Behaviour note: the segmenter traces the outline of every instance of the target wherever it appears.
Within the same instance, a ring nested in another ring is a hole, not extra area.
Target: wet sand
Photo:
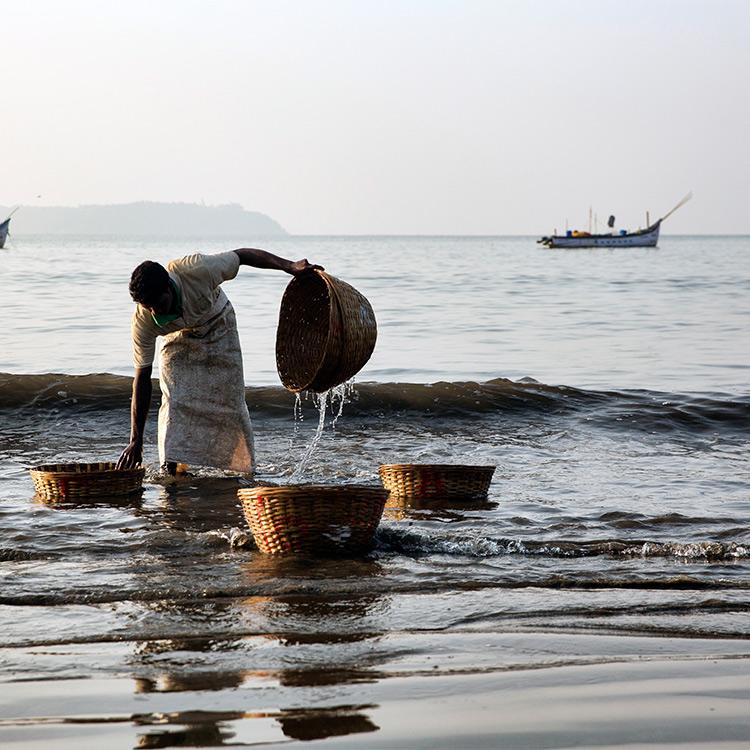
[[[476,671],[462,658],[448,666],[437,648],[432,659],[383,666],[378,676],[338,672],[335,664],[305,673],[242,670],[234,672],[191,671],[188,658],[179,672],[166,670],[160,677],[24,680],[0,685],[0,743],[3,748],[52,748],[58,750],[90,748],[263,746],[319,739],[315,746],[346,748],[544,749],[549,748],[746,748],[750,739],[750,642],[605,637],[600,646],[619,641],[621,652],[633,654],[650,641],[654,647],[626,660],[550,666],[569,647],[581,661],[602,636],[509,634],[505,646],[517,649],[522,640],[533,642],[534,653],[542,654],[545,641],[549,644],[549,664],[539,657],[518,668]],[[119,649],[125,658],[128,647],[101,643],[98,650]],[[685,658],[693,642],[698,656]],[[664,657],[653,653],[664,640]]]

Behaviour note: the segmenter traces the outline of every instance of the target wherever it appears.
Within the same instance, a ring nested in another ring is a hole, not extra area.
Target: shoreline
[[[480,750],[503,747],[525,750],[567,747],[586,748],[664,747],[675,748],[743,748],[750,734],[750,715],[745,709],[750,698],[750,674],[745,657],[724,655],[719,657],[652,659],[514,670],[500,673],[389,677],[370,682],[310,691],[303,685],[278,685],[261,672],[235,686],[214,690],[196,690],[189,681],[144,685],[129,678],[107,678],[28,681],[3,684],[0,732],[4,747],[41,746],[58,750],[93,747],[161,747],[233,744],[262,747],[292,740],[322,740],[338,748],[434,748]]]

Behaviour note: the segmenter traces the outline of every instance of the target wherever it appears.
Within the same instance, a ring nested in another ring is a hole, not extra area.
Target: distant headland
[[[84,205],[76,207],[41,206],[23,206],[14,215],[11,225],[11,234],[117,235],[134,236],[158,236],[185,237],[206,235],[215,236],[275,236],[288,234],[280,224],[265,214],[246,210],[238,204],[210,206],[186,203],[136,202],[127,204],[99,205]],[[5,216],[10,210],[0,206],[0,215]]]

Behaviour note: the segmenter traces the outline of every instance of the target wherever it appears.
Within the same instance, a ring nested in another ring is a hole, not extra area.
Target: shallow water
[[[645,251],[547,251],[523,239],[288,239],[273,250],[318,261],[368,295],[379,318],[380,336],[375,357],[346,399],[340,419],[330,408],[319,444],[300,474],[303,481],[376,483],[379,463],[448,462],[498,465],[486,503],[389,503],[370,555],[355,559],[273,559],[253,549],[235,494],[248,480],[204,470],[169,483],[156,474],[155,409],[150,418],[145,458],[150,467],[143,495],[122,504],[49,505],[36,501],[26,467],[43,462],[105,460],[119,454],[128,432],[127,294],[112,279],[143,256],[170,258],[177,244],[73,241],[16,238],[3,258],[10,281],[0,372],[0,598],[0,740],[70,747],[251,744],[344,737],[357,746],[408,745],[399,728],[415,698],[460,703],[461,690],[505,695],[498,674],[556,670],[613,663],[739,657],[750,655],[750,396],[746,383],[750,354],[747,338],[750,240],[739,238],[665,238],[661,249]],[[302,420],[295,421],[295,397],[274,384],[272,324],[284,280],[269,273],[239,278],[226,288],[238,311],[246,359],[247,398],[256,431],[260,481],[289,482],[317,428],[319,412],[311,398],[301,399]],[[542,737],[508,713],[506,730],[477,729],[477,747],[551,747],[568,729]],[[665,736],[699,748],[711,740],[687,724]],[[458,723],[433,746],[470,747]],[[50,273],[42,258],[54,250],[70,263]],[[592,731],[577,746],[602,746],[603,738]],[[415,703],[413,723],[429,726]],[[744,728],[738,714],[725,727]]]

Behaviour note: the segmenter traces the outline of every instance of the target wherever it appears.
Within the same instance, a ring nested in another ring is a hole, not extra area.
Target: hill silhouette
[[[170,236],[271,236],[288,234],[277,221],[262,213],[247,210],[238,204],[212,206],[184,203],[137,202],[126,204],[102,205],[84,205],[76,207],[38,206],[23,206],[14,214],[11,224],[11,232],[16,235],[31,234]],[[10,208],[0,207],[0,221],[9,213]]]

